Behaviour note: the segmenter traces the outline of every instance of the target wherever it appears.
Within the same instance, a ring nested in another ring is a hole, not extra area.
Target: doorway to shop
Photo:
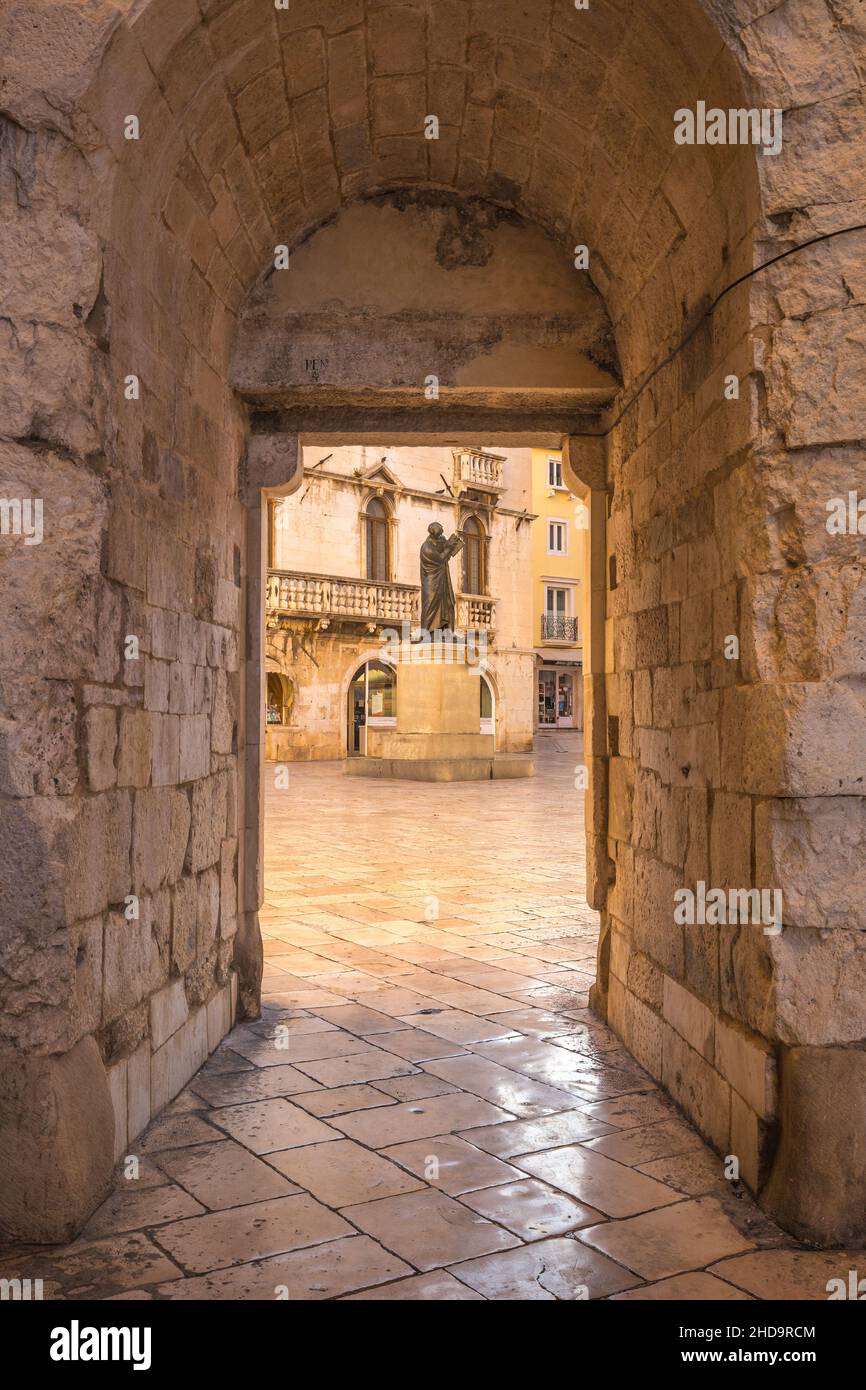
[[[391,666],[379,661],[368,661],[361,666],[350,684],[347,705],[347,756],[352,757],[365,757],[367,752],[366,741],[368,728],[383,728],[396,727],[396,672]]]
[[[571,670],[565,671],[544,667],[538,670],[538,728],[575,728],[575,705],[574,674]]]

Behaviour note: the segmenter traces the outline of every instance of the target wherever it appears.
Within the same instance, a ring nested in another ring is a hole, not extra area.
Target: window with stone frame
[[[390,578],[389,514],[386,505],[381,499],[374,497],[367,504],[364,517],[366,560],[366,576],[369,581],[384,582]]]
[[[486,552],[484,527],[477,517],[470,516],[463,522],[462,534],[464,543],[463,552],[463,572],[462,585],[464,593],[480,595],[486,593]]]

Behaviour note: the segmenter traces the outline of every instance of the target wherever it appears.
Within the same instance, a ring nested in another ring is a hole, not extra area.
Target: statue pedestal
[[[396,728],[367,728],[367,757],[348,759],[344,771],[353,775],[379,776],[435,781],[485,780],[495,777],[531,776],[535,770],[530,755],[496,755],[494,735],[480,733],[481,675],[478,666],[467,664],[464,649],[457,644],[436,646],[402,644],[396,665]]]

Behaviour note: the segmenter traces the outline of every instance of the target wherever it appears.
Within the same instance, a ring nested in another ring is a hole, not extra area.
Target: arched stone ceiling
[[[77,103],[87,115],[71,117],[77,137],[100,168],[104,144],[116,155],[112,196],[106,193],[104,234],[120,256],[161,263],[168,237],[176,238],[232,314],[280,241],[295,245],[345,204],[386,186],[435,187],[511,206],[556,237],[566,255],[578,242],[589,245],[591,277],[607,301],[626,375],[635,373],[680,336],[684,322],[711,295],[751,266],[751,233],[757,214],[755,152],[741,148],[674,145],[673,111],[701,100],[724,106],[745,104],[737,64],[698,0],[595,0],[586,11],[566,0],[294,0],[282,11],[266,0],[92,0],[87,2],[56,5],[17,4],[16,45],[29,38],[34,54],[58,52],[56,120]],[[124,139],[124,117],[139,116],[140,139]],[[439,139],[424,138],[425,117],[439,120]]]

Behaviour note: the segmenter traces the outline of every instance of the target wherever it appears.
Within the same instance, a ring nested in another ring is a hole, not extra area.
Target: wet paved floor
[[[262,1021],[240,1026],[132,1148],[140,1163],[138,1179],[124,1178],[73,1246],[0,1261],[0,1272],[44,1278],[46,1297],[198,1299],[671,1299],[826,1298],[827,1279],[847,1277],[854,1255],[800,1250],[763,1216],[744,1189],[725,1180],[721,1161],[586,1006],[595,963],[596,916],[583,902],[582,797],[573,787],[580,746],[574,735],[543,736],[536,779],[443,786],[344,778],[337,763],[292,767],[288,789],[268,792],[264,1005]]]

